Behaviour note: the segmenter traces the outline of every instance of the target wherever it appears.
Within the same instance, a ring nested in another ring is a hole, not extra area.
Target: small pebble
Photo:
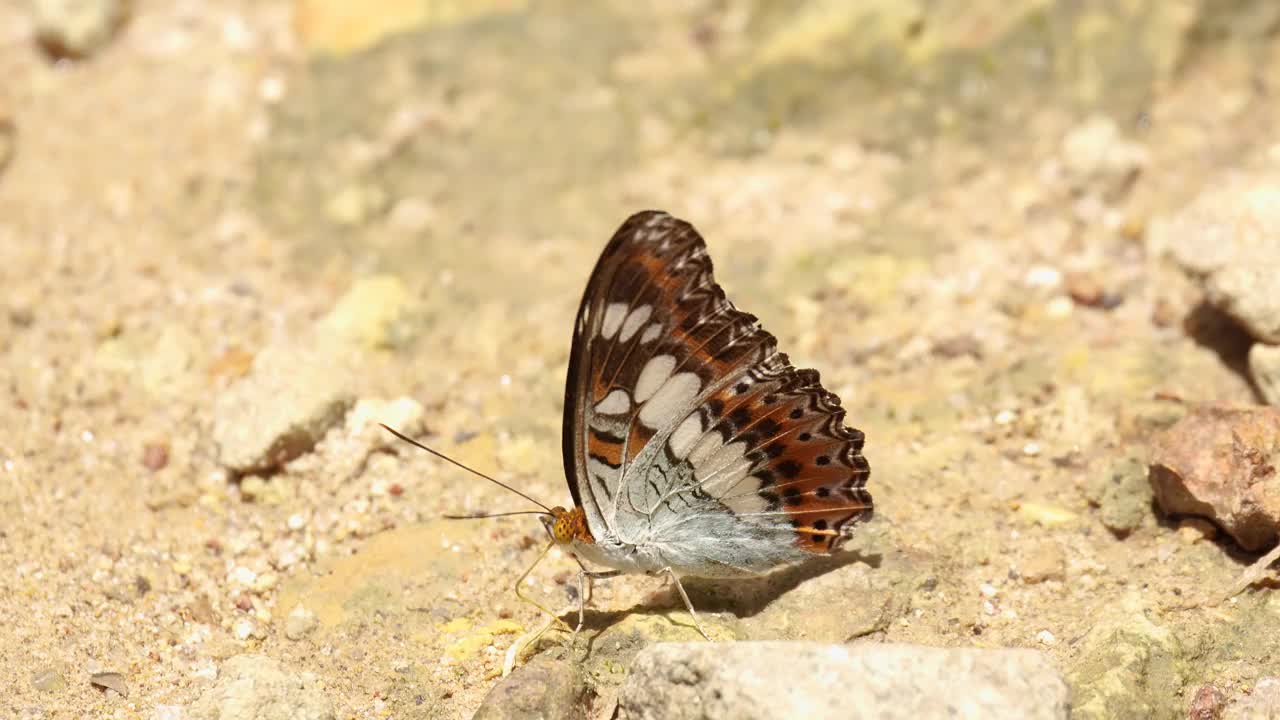
[[[1020,574],[1024,582],[1028,584],[1036,584],[1048,581],[1062,581],[1065,577],[1064,567],[1066,563],[1065,556],[1061,548],[1055,543],[1051,541],[1045,541],[1036,547],[1020,568]]]
[[[1058,286],[1062,281],[1063,276],[1061,272],[1055,268],[1041,265],[1031,268],[1025,277],[1025,283],[1030,286],[1035,287],[1042,287],[1049,288]]]
[[[270,572],[266,572],[259,575],[253,583],[253,590],[259,594],[264,594],[270,591],[276,587],[278,583],[278,576],[274,573]]]
[[[294,607],[287,617],[285,623],[285,635],[290,640],[299,640],[308,635],[318,626],[318,619],[306,606],[299,605]]]
[[[46,52],[54,58],[83,59],[107,43],[125,18],[126,10],[124,0],[37,0],[33,5],[35,30],[37,39]]]
[[[1077,305],[1091,308],[1112,309],[1120,305],[1122,298],[1117,293],[1107,292],[1094,275],[1082,272],[1073,272],[1066,275],[1066,287],[1068,295]]]
[[[153,472],[163,469],[167,464],[169,460],[169,448],[167,443],[159,442],[154,443],[148,443],[144,448],[142,463],[144,467]]]
[[[1202,518],[1186,518],[1179,523],[1177,534],[1180,540],[1189,545],[1204,540],[1213,540],[1218,534],[1217,527],[1211,522]]]
[[[233,635],[239,640],[246,640],[253,636],[257,627],[253,621],[246,619],[242,619],[235,622],[233,626]]]
[[[1056,642],[1056,638],[1049,630],[1042,630],[1037,633],[1036,638],[1039,643],[1048,646],[1053,646]]]
[[[1062,296],[1054,298],[1048,302],[1045,308],[1046,314],[1052,318],[1064,318],[1070,316],[1074,305],[1072,301],[1069,297]]]
[[[41,692],[55,692],[63,690],[67,687],[67,683],[63,674],[57,668],[47,668],[38,671],[33,675],[32,684],[35,689]]]
[[[252,586],[257,578],[257,573],[243,566],[237,566],[229,573],[228,578],[230,582],[244,586]]]
[[[240,491],[243,498],[247,500],[252,500],[262,496],[266,489],[266,481],[261,476],[255,475],[246,475],[241,479],[240,486]]]
[[[114,691],[124,697],[128,696],[127,687],[123,675],[116,672],[100,672],[91,674],[90,679],[91,684],[97,687]]]

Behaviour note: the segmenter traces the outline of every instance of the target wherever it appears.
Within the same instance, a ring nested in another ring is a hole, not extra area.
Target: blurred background
[[[738,307],[758,315],[798,365],[817,368],[865,435],[879,517],[855,549],[878,560],[799,580],[755,604],[718,585],[692,589],[729,637],[1033,647],[1049,656],[1071,686],[1077,717],[1184,717],[1196,702],[1224,712],[1280,693],[1267,664],[1280,650],[1280,604],[1263,588],[1217,603],[1277,537],[1280,368],[1280,7],[1274,0],[1155,0],[544,2],[513,0],[20,0],[0,7],[0,506],[0,664],[8,669],[5,717],[213,718],[229,697],[268,706],[244,687],[273,688],[305,717],[470,717],[496,684],[508,648],[540,619],[509,587],[538,552],[543,530],[528,518],[457,525],[440,513],[523,509],[521,500],[389,441],[376,422],[395,425],[551,504],[568,503],[559,450],[561,400],[574,311],[599,251],[627,214],[655,207],[692,222],[706,238],[719,280]],[[650,578],[626,578],[597,592],[593,651],[566,709],[608,715],[633,654],[655,640],[684,638],[679,598]],[[558,607],[574,601],[573,562],[560,556],[535,573],[532,591]],[[520,657],[562,659],[563,643],[550,638]]]

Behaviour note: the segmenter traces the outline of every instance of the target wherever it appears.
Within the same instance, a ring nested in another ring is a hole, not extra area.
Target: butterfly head
[[[565,545],[577,541],[585,543],[593,543],[594,539],[587,525],[584,510],[580,507],[575,507],[570,510],[560,506],[552,507],[550,516],[543,516],[542,521],[548,533],[557,544]]]

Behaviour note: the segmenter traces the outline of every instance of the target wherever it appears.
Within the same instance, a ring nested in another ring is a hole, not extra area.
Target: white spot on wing
[[[718,450],[723,444],[724,439],[720,432],[709,432],[702,438],[688,455],[688,459],[696,467],[704,463],[709,456]]]
[[[611,392],[595,406],[595,412],[606,415],[617,415],[629,411],[630,407],[630,401],[626,392],[620,389],[616,389]]]
[[[587,469],[589,474],[599,481],[608,485],[615,481],[618,473],[618,469],[612,467],[605,463],[600,461],[593,457],[587,458]]]
[[[677,427],[668,440],[672,454],[679,459],[684,459],[695,443],[702,435],[702,424],[698,412],[693,412]]]
[[[649,305],[645,305],[636,309],[629,313],[622,325],[619,337],[620,342],[627,342],[649,318],[652,312],[652,307]]]
[[[669,378],[676,365],[676,359],[670,355],[658,355],[647,361],[640,374],[635,387],[635,398],[638,403],[643,403],[650,399],[663,385]]]
[[[692,403],[701,386],[701,381],[694,372],[684,372],[671,376],[662,386],[641,408],[638,415],[640,421],[646,426],[656,429],[666,426]]]
[[[768,503],[756,492],[748,492],[732,497],[726,497],[720,498],[720,501],[732,511],[737,514],[741,515],[765,512],[768,508]]]
[[[611,303],[606,307],[600,330],[600,336],[606,339],[611,338],[619,329],[627,312],[627,303]]]
[[[724,476],[735,474],[737,465],[745,461],[744,455],[746,448],[746,441],[739,441],[723,446],[699,463],[695,463],[695,477],[700,480],[704,480],[715,474],[715,485],[724,486]],[[742,467],[743,476],[748,467]]]
[[[649,325],[641,336],[640,341],[641,344],[646,344],[656,339],[659,335],[662,328],[661,323],[655,322]]]

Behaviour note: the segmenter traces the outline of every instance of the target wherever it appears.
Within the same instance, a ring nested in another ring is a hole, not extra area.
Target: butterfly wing
[[[715,282],[704,242],[691,225],[659,212],[640,212],[624,222],[603,252],[590,279],[579,310],[566,386],[563,448],[566,471],[575,503],[584,508],[591,528],[665,553],[674,565],[754,572],[839,546],[852,522],[869,515],[872,502],[864,487],[870,469],[861,454],[862,432],[844,427],[838,398],[822,388],[815,370],[795,370],[754,316],[737,310]]]

